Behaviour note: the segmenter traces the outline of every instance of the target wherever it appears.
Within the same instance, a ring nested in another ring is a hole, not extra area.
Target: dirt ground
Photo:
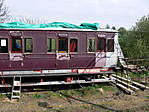
[[[149,112],[149,90],[135,92],[137,93],[133,95],[129,95],[125,94],[121,91],[115,87],[111,86],[99,86],[97,87],[87,87],[78,89],[64,90],[55,91],[37,92],[26,92],[22,93],[21,99],[17,100],[13,100],[11,101],[8,97],[4,96],[0,96],[0,112]]]

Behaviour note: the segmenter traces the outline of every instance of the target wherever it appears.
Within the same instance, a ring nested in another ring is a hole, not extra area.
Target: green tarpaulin
[[[11,28],[9,29],[13,28],[16,29],[16,28],[20,29],[19,28],[27,29],[31,29],[46,28],[66,28],[81,29],[87,29],[98,30],[99,28],[99,24],[97,23],[92,23],[94,24],[88,23],[83,23],[79,26],[72,24],[64,22],[56,22],[44,24],[28,24],[20,22],[13,22],[9,23],[0,23],[0,29],[7,29]]]

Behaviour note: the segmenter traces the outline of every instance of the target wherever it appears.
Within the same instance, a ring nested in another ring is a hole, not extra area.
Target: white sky
[[[6,4],[8,7],[12,16],[17,17],[23,16],[37,18],[41,19],[48,20],[48,22],[67,22],[79,25],[81,23],[87,22],[91,23],[95,23],[95,22],[99,23],[101,27],[103,27],[107,24],[109,24],[112,28],[112,26],[116,26],[117,28],[123,26],[127,28],[131,28],[135,23],[135,22],[143,16],[149,14],[149,0],[6,0]]]

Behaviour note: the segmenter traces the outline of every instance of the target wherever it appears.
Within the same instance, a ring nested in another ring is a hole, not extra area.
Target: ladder
[[[19,99],[21,94],[21,76],[14,76],[13,78],[12,91],[11,95],[11,99]]]

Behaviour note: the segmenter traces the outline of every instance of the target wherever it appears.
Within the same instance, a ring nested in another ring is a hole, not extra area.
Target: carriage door
[[[23,61],[22,63],[23,59],[23,51],[22,47],[23,49],[22,44],[22,40],[21,36],[22,36],[21,32],[15,31],[11,32],[10,33],[10,37],[11,35],[10,42],[10,49],[9,56],[10,54],[11,67],[14,68],[18,69],[17,68],[19,69],[22,65],[23,67]]]
[[[58,40],[58,50],[56,54],[56,64],[57,68],[68,68],[69,67],[69,63],[70,57],[68,50],[68,38],[66,37],[59,37]]]
[[[111,67],[116,67],[117,63],[117,54],[115,50],[114,49],[115,45],[114,47],[115,42],[114,44],[114,38],[107,38],[107,48],[106,52],[107,50],[106,55],[106,66]]]

